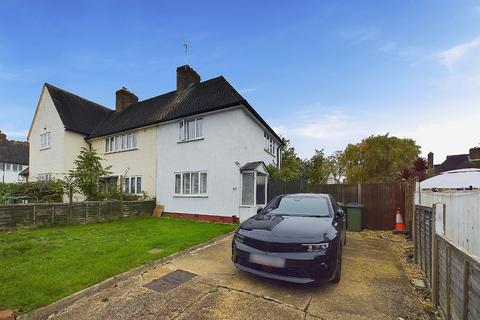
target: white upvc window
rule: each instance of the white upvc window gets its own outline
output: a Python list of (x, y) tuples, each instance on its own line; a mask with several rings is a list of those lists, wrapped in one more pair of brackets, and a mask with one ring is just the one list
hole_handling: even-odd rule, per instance
[(46, 149), (51, 147), (51, 143), (50, 132), (48, 132), (40, 135), (40, 148), (41, 150)]
[(208, 176), (206, 171), (196, 171), (192, 172), (188, 171), (189, 172), (175, 172), (174, 175), (175, 179), (174, 180), (175, 185), (174, 188), (174, 194), (177, 196), (206, 196), (207, 192)]
[(142, 177), (140, 176), (134, 176), (130, 177), (125, 177), (124, 180), (124, 192), (126, 193), (137, 194), (141, 194), (142, 192)]
[(179, 129), (178, 136), (178, 142), (187, 141), (202, 139), (204, 136), (204, 123), (203, 118), (197, 118), (195, 119), (184, 119), (179, 122), (178, 131)]
[(105, 139), (105, 152), (108, 153), (123, 151), (132, 150), (137, 148), (137, 131), (128, 133), (109, 137)]
[(38, 175), (38, 179), (36, 180), (43, 181), (48, 181), (52, 180), (52, 174), (50, 173), (43, 173)]
[(266, 132), (264, 132), (264, 150), (273, 155), (274, 156), (276, 156), (277, 150), (278, 145), (274, 138), (271, 136)]

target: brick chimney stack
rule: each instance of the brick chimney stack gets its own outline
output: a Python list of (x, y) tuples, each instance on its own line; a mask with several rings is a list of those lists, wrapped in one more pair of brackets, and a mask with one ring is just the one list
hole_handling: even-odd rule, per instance
[(130, 92), (127, 88), (123, 87), (117, 91), (116, 92), (116, 112), (120, 112), (122, 111), (130, 105), (138, 102), (138, 98), (134, 93)]
[(469, 148), (469, 160), (472, 161), (476, 161), (480, 160), (480, 149), (479, 147)]
[(428, 172), (433, 172), (434, 170), (434, 156), (433, 152), (429, 152), (427, 156), (427, 168)]
[(6, 137), (7, 137), (5, 133), (3, 133), (0, 129), (0, 141), (6, 141)]
[(194, 69), (187, 65), (183, 65), (185, 66), (178, 67), (176, 71), (177, 75), (177, 92), (185, 90), (191, 84), (193, 84), (200, 83), (201, 79), (197, 72)]

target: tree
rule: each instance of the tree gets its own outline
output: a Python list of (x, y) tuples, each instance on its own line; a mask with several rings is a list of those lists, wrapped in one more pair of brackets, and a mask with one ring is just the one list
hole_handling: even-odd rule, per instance
[(71, 182), (71, 186), (80, 191), (85, 196), (87, 200), (97, 200), (101, 198), (100, 185), (100, 178), (110, 174), (110, 170), (111, 166), (104, 168), (101, 163), (103, 159), (97, 154), (95, 149), (89, 150), (83, 147), (79, 155), (74, 163), (74, 169), (70, 170), (66, 180)]
[(326, 162), (328, 174), (332, 174), (333, 177), (336, 183), (341, 183), (341, 179), (345, 176), (345, 164), (343, 160), (343, 152), (339, 150), (340, 151), (335, 151), (334, 153), (327, 157), (327, 164)]
[(296, 179), (301, 177), (302, 161), (297, 155), (295, 151), (294, 147), (290, 146), (290, 141), (286, 139), (282, 139), (285, 146), (282, 151), (282, 163), (280, 171), (275, 165), (269, 165), (268, 169), (270, 177), (274, 179), (291, 180)]
[(417, 178), (418, 176), (419, 181), (422, 181), (426, 179), (427, 177), (427, 175), (428, 163), (426, 159), (421, 157), (416, 158), (413, 163), (413, 168), (414, 174)]
[(398, 173), (403, 169), (411, 166), (412, 163), (418, 156), (420, 149), (412, 139), (403, 139), (395, 137), (390, 137), (388, 133), (384, 135), (372, 136), (363, 139), (359, 144), (349, 144), (343, 153), (342, 160), (345, 165), (345, 174), (349, 183), (376, 183), (393, 181), (398, 177)]
[(303, 160), (302, 171), (302, 176), (308, 180), (312, 184), (320, 184), (325, 183), (327, 179), (329, 174), (326, 157), (325, 157), (323, 149), (319, 150), (315, 149), (315, 154), (309, 159)]

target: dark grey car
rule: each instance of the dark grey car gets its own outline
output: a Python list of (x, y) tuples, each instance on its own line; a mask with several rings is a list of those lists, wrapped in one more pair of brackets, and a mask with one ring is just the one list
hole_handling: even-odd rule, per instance
[(271, 201), (256, 215), (243, 222), (236, 230), (232, 244), (232, 261), (238, 269), (261, 276), (275, 279), (298, 283), (323, 282), (328, 281), (339, 282), (341, 277), (342, 255), (342, 250), (346, 240), (344, 213), (332, 196), (327, 194), (292, 194), (278, 196)]

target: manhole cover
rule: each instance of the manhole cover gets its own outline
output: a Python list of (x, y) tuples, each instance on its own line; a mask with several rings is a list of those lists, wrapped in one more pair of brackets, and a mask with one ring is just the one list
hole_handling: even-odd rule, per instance
[(190, 280), (196, 276), (196, 274), (186, 271), (179, 269), (151, 282), (144, 286), (148, 288), (156, 291), (160, 293), (164, 293), (168, 292), (182, 284)]

